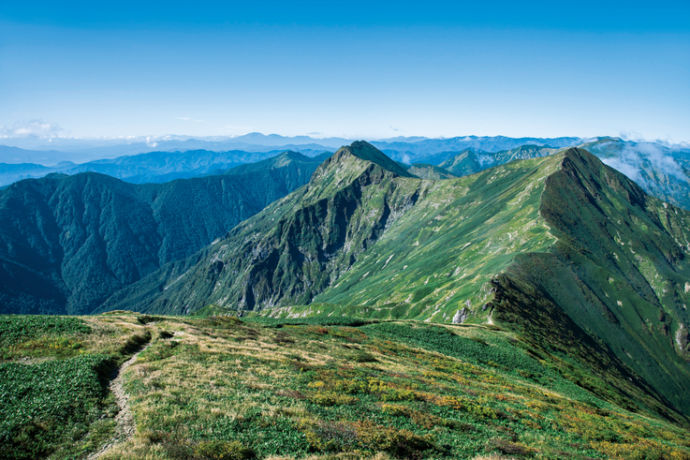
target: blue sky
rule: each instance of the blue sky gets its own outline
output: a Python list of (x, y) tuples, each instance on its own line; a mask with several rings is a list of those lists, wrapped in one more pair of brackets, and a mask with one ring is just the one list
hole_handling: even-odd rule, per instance
[(404, 135), (447, 136), (461, 135), (558, 136), (624, 135), (636, 138), (690, 141), (690, 2), (505, 2), (339, 2), (110, 2), (4, 1), (0, 7), (0, 135), (23, 133), (85, 137), (108, 137), (177, 134), (204, 135), (234, 135), (253, 131), (371, 138)]

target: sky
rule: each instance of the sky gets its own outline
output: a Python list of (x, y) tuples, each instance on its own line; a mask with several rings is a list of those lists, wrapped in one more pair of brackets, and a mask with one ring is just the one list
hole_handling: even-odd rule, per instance
[(397, 136), (447, 137), (474, 134), (541, 137), (609, 135), (680, 142), (690, 142), (690, 1), (623, 2), (599, 1), (522, 2), (508, 1), (460, 2), (416, 1), (244, 2), (47, 1), (0, 1), (0, 136), (116, 137), (179, 134), (198, 136), (230, 136), (253, 132), (374, 139)]

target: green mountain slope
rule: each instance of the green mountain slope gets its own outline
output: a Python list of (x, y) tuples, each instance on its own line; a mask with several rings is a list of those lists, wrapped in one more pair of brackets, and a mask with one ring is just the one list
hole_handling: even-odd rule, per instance
[(506, 277), (526, 282), (565, 312), (575, 324), (610, 348), (620, 360), (633, 369), (684, 413), (690, 413), (690, 366), (687, 325), (690, 318), (687, 309), (690, 299), (690, 213), (673, 207), (645, 194), (637, 185), (589, 154), (566, 154), (559, 171), (548, 178), (542, 200), (540, 212), (558, 241), (548, 254), (521, 255), (506, 273)]
[(417, 163), (412, 165), (403, 165), (409, 173), (417, 177), (424, 179), (447, 179), (457, 177), (456, 175), (438, 166), (431, 165), (429, 164)]
[[(305, 302), (330, 285), (342, 268), (351, 265), (355, 258), (380, 236), (389, 222), (416, 200), (419, 179), (399, 176), (399, 172), (409, 175), (404, 169), (366, 143), (361, 142), (339, 150), (316, 170), (309, 184), (270, 206), (253, 218), (237, 226), (226, 237), (188, 260), (173, 263), (117, 294), (103, 308), (133, 308), (145, 310), (189, 313), (211, 303), (216, 303), (250, 309), (272, 306), (279, 302)], [(391, 167), (394, 171), (382, 167), (378, 162)], [(406, 184), (401, 189), (399, 179)]]
[[(612, 399), (634, 394), (636, 403), (659, 412), (690, 414), (687, 336), (690, 269), (688, 265), (690, 214), (647, 196), (638, 186), (585, 151), (572, 149), (541, 159), (514, 162), (459, 179), (432, 180), (404, 177), (374, 154), (366, 143), (357, 143), (340, 150), (316, 171), (310, 183), (238, 226), (225, 237), (189, 259), (166, 266), (108, 300), (106, 308), (135, 308), (154, 312), (189, 313), (211, 304), (231, 310), (261, 310), (269, 316), (340, 315), (381, 318), (411, 318), (440, 322), (502, 323), (506, 327), (521, 330), (527, 340), (566, 363), (573, 359), (602, 376), (614, 389)], [(533, 328), (534, 317), (543, 320), (549, 327)], [(586, 374), (572, 376), (586, 386)], [(610, 391), (599, 385), (598, 393)]]
[(307, 181), (319, 162), (295, 153), (286, 153), (245, 170), (227, 174), (160, 184), (133, 185), (104, 175), (89, 173), (72, 176), (52, 175), (42, 179), (22, 181), (0, 191), (0, 287), (0, 311), (31, 313), (89, 313), (113, 292), (171, 261), (188, 256), (222, 235), (235, 225)]

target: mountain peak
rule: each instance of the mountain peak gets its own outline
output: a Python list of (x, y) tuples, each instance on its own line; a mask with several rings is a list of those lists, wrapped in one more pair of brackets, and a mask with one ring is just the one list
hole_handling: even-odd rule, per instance
[(306, 161), (310, 161), (310, 158), (298, 152), (290, 150), (286, 150), (275, 157), (273, 159), (276, 167), (280, 167), (295, 161), (301, 162)]
[(301, 153), (291, 150), (285, 150), (277, 156), (281, 157), (293, 159), (304, 160), (310, 158)]
[(369, 143), (365, 141), (354, 141), (351, 145), (341, 147), (334, 157), (340, 157), (345, 154), (350, 154), (362, 160), (376, 164), (382, 168), (399, 176), (406, 177), (415, 177), (408, 172), (399, 164), (387, 156), (385, 154)]
[(571, 159), (579, 159), (592, 160), (599, 161), (598, 158), (584, 148), (574, 147), (570, 147), (563, 150), (564, 156)]

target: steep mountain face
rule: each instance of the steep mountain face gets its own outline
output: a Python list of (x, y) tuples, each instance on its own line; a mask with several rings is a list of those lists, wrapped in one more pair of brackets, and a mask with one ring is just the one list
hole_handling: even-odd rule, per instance
[[(618, 138), (603, 137), (581, 143), (579, 147), (587, 150), (597, 156), (606, 164), (623, 173), (638, 184), (648, 193), (677, 206), (690, 210), (690, 149), (680, 147), (672, 148), (659, 143), (625, 141)], [(527, 144), (515, 148), (498, 152), (490, 152), (467, 149), (451, 155), (446, 154), (445, 159), (434, 163), (458, 176), (469, 175), (490, 167), (503, 164), (520, 159), (538, 158), (556, 153), (557, 149), (545, 146)]]
[(187, 261), (181, 261), (164, 268), (119, 293), (107, 303), (105, 308), (134, 307), (146, 310), (188, 313), (211, 303), (237, 306), (242, 309), (257, 309), (288, 301), (295, 303), (307, 302), (317, 293), (329, 286), (342, 270), (351, 265), (359, 253), (363, 252), (405, 208), (409, 207), (417, 200), (419, 180), (367, 143), (359, 142), (338, 151), (316, 170), (309, 184), (270, 206), (253, 218), (233, 229), (228, 236)]
[(222, 235), (235, 225), (307, 181), (319, 162), (295, 153), (286, 153), (245, 170), (218, 176), (176, 181), (159, 185), (133, 185), (104, 175), (89, 173), (72, 176), (52, 175), (42, 179), (22, 181), (0, 191), (0, 289), (0, 313), (89, 313), (113, 292), (137, 280), (168, 262), (188, 256)]
[[(556, 353), (564, 363), (562, 372), (569, 372), (567, 362), (575, 359), (609, 379), (613, 398), (639, 401), (640, 405), (673, 418), (690, 412), (688, 335), (690, 292), (690, 214), (646, 195), (642, 189), (583, 150), (572, 149), (544, 158), (513, 162), (458, 179), (428, 180), (405, 176), (365, 142), (341, 149), (319, 168), (308, 184), (233, 229), (226, 237), (184, 261), (169, 264), (110, 298), (105, 308), (135, 308), (153, 312), (188, 313), (212, 304), (220, 308), (260, 311), (272, 316), (339, 315), (384, 318), (412, 318), (445, 322), (497, 323), (522, 331), (524, 338), (546, 353)], [(588, 377), (581, 373), (572, 377), (586, 387)]]
[[(548, 253), (520, 255), (493, 287), (499, 299), (507, 292), (532, 290), (564, 312), (569, 320), (589, 336), (597, 338), (621, 361), (638, 374), (677, 408), (686, 414), (690, 413), (690, 398), (688, 394), (690, 351), (687, 326), (690, 319), (687, 308), (690, 299), (690, 213), (671, 206), (645, 194), (641, 188), (616, 171), (605, 166), (593, 156), (578, 151), (565, 156), (558, 171), (547, 179), (539, 211), (558, 240)], [(526, 310), (535, 310), (535, 304), (513, 302), (510, 308), (502, 309), (499, 302), (495, 315), (531, 329), (534, 334), (545, 334), (526, 323)], [(528, 288), (505, 287), (511, 283)]]

